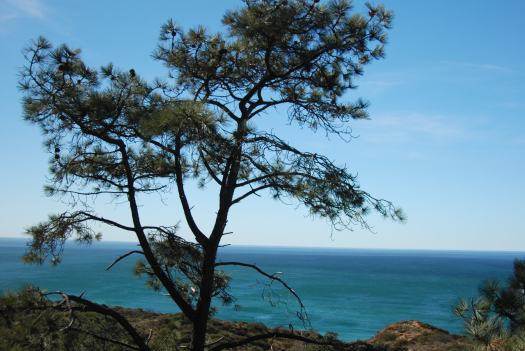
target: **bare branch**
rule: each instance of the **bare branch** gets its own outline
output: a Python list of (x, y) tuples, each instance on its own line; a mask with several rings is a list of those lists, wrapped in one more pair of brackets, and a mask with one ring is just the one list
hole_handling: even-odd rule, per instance
[(205, 102), (215, 106), (219, 108), (226, 113), (229, 117), (235, 121), (237, 121), (240, 119), (225, 105), (215, 100), (210, 99), (206, 99)]
[(112, 220), (103, 217), (97, 216), (89, 212), (85, 211), (79, 211), (74, 213), (85, 216), (86, 220), (92, 220), (96, 221), (112, 226), (116, 227), (123, 230), (130, 231), (135, 231), (135, 228), (127, 226), (124, 225)]
[(184, 187), (182, 167), (181, 160), (181, 146), (180, 133), (176, 137), (175, 164), (176, 183), (181, 203), (186, 220), (188, 224), (198, 243), (204, 246), (206, 246), (209, 240), (199, 228), (195, 222), (185, 193)]
[(301, 317), (304, 321), (308, 321), (309, 317), (306, 311), (306, 308), (301, 299), (294, 289), (289, 286), (284, 280), (278, 277), (276, 273), (270, 274), (264, 271), (254, 264), (249, 264), (241, 262), (231, 261), (226, 262), (219, 262), (215, 264), (216, 267), (221, 266), (238, 266), (245, 267), (253, 269), (262, 275), (273, 281), (277, 281), (293, 295), (297, 301), (300, 307), (301, 313)]
[(222, 183), (215, 173), (211, 168), (208, 162), (207, 162), (203, 153), (202, 150), (199, 150), (199, 153), (201, 157), (203, 163), (211, 178), (219, 185), (223, 184)]
[(133, 254), (140, 254), (144, 255), (144, 252), (142, 251), (137, 250), (133, 250), (119, 257), (112, 263), (106, 268), (106, 271), (110, 270), (110, 269), (120, 261), (125, 258)]
[(253, 188), (249, 191), (232, 200), (232, 205), (238, 203), (244, 199), (252, 195), (257, 193), (258, 191), (269, 188), (273, 188), (274, 186), (274, 184), (265, 184), (258, 187), (254, 188)]
[(240, 187), (270, 179), (282, 176), (290, 177), (295, 176), (299, 176), (307, 178), (316, 178), (305, 172), (295, 172), (289, 171), (291, 172), (276, 172), (262, 175), (236, 184), (236, 187)]

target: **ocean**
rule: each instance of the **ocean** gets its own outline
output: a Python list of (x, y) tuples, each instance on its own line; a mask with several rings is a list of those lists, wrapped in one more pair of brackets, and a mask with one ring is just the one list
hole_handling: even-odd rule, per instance
[[(389, 324), (397, 321), (416, 319), (456, 333), (462, 333), (462, 324), (451, 312), (459, 297), (475, 297), (481, 281), (489, 279), (506, 280), (511, 273), (514, 259), (525, 257), (525, 253), (511, 252), (421, 251), (356, 249), (296, 248), (232, 246), (223, 249), (219, 260), (241, 262), (256, 264), (269, 273), (279, 273), (302, 298), (314, 329), (322, 333), (334, 331), (344, 340), (367, 339)], [(132, 269), (137, 258), (132, 256), (122, 261), (109, 271), (104, 270), (115, 258), (136, 247), (133, 243), (104, 242), (88, 247), (70, 244), (66, 247), (62, 264), (53, 268), (48, 264), (40, 266), (22, 264), (21, 257), (25, 249), (24, 240), (0, 238), (0, 292), (14, 291), (24, 286), (31, 285), (50, 290), (59, 290), (74, 294), (84, 293), (85, 297), (96, 302), (161, 312), (178, 312), (169, 298), (146, 287), (143, 280), (132, 276)], [(217, 303), (217, 318), (261, 322), (267, 325), (301, 328), (302, 324), (296, 317), (297, 305), (294, 299), (275, 283), (269, 287), (267, 280), (248, 268), (228, 267), (227, 271), (232, 275), (231, 293), (237, 298), (233, 304), (224, 307)]]

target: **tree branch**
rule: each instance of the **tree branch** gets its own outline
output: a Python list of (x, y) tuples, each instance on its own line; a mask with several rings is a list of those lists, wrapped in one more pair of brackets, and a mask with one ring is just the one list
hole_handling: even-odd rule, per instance
[(116, 311), (104, 305), (101, 305), (88, 300), (80, 296), (71, 295), (58, 291), (54, 292), (40, 292), (41, 296), (59, 295), (63, 297), (66, 302), (72, 301), (82, 305), (88, 310), (97, 313), (112, 317), (116, 321), (123, 327), (130, 336), (141, 351), (152, 351), (149, 347), (145, 342), (145, 340), (141, 337), (137, 331), (128, 321), (125, 317)]
[(85, 211), (78, 211), (77, 214), (85, 216), (87, 220), (92, 220), (96, 221), (112, 226), (116, 227), (123, 230), (130, 231), (135, 231), (135, 228), (133, 227), (126, 226), (115, 221), (102, 217), (97, 216)]
[[(258, 182), (268, 179), (269, 179), (281, 176), (301, 176), (307, 178), (315, 178), (308, 174), (303, 172), (275, 172), (273, 173), (265, 174), (236, 184), (236, 187), (241, 187)], [(254, 165), (255, 166), (259, 169), (261, 168)], [(251, 160), (252, 162), (253, 164), (253, 160)]]
[(239, 121), (239, 117), (238, 117), (227, 107), (223, 104), (215, 100), (207, 99), (203, 101), (203, 102), (213, 105), (220, 108), (223, 111), (231, 118), (235, 121)]
[(211, 168), (208, 162), (207, 162), (203, 153), (202, 150), (199, 150), (199, 153), (204, 165), (210, 176), (218, 185), (221, 185), (222, 183), (215, 173)]
[(238, 203), (249, 196), (257, 193), (257, 191), (258, 191), (269, 188), (274, 187), (274, 184), (264, 184), (249, 191), (232, 200), (232, 205)]
[(301, 318), (305, 317), (304, 320), (308, 320), (309, 318), (306, 312), (306, 308), (301, 299), (294, 289), (289, 286), (285, 281), (277, 276), (276, 273), (270, 274), (264, 271), (254, 264), (249, 264), (241, 262), (231, 261), (225, 262), (219, 262), (214, 265), (217, 266), (239, 266), (253, 269), (262, 275), (273, 281), (277, 281), (293, 295), (297, 301), (300, 307), (301, 313)]
[(181, 137), (178, 133), (176, 137), (175, 164), (176, 183), (178, 191), (179, 196), (185, 217), (188, 224), (198, 243), (203, 246), (207, 245), (209, 240), (199, 228), (195, 222), (185, 193), (184, 186), (182, 169), (181, 160)]
[(120, 256), (112, 263), (106, 268), (106, 271), (110, 270), (112, 267), (125, 258), (133, 254), (140, 254), (144, 255), (144, 251), (134, 250)]
[(165, 272), (160, 265), (152, 250), (140, 221), (138, 206), (135, 196), (135, 190), (133, 184), (133, 174), (131, 169), (125, 144), (122, 141), (119, 146), (122, 157), (122, 162), (124, 166), (128, 183), (128, 200), (136, 234), (145, 257), (157, 277), (169, 294), (170, 296), (188, 318), (193, 321), (195, 317), (195, 311), (191, 305), (177, 289), (170, 278)]
[[(73, 214), (81, 215), (85, 216), (85, 220), (90, 220), (97, 221), (103, 223), (107, 225), (113, 226), (123, 230), (130, 231), (135, 231), (134, 227), (127, 226), (106, 218), (94, 215), (92, 213), (85, 211), (78, 211)], [(163, 233), (169, 235), (173, 235), (166, 227), (158, 226), (142, 226), (142, 230), (155, 230)]]

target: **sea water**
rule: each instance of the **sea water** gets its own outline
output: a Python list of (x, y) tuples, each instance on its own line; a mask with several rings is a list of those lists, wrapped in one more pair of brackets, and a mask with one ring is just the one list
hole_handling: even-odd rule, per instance
[[(390, 250), (298, 248), (231, 246), (222, 249), (219, 261), (237, 261), (254, 264), (271, 274), (276, 274), (290, 285), (301, 297), (307, 311), (312, 328), (323, 333), (330, 331), (335, 332), (344, 340), (367, 339), (389, 324), (397, 321), (416, 319), (456, 333), (462, 333), (462, 323), (451, 312), (460, 297), (475, 297), (481, 282), (488, 279), (506, 280), (512, 272), (513, 261), (517, 258), (524, 258), (525, 254), (516, 252), (414, 251)], [(54, 268), (48, 264), (40, 266), (22, 264), (21, 257), (25, 249), (25, 242), (19, 239), (0, 239), (0, 292), (15, 291), (24, 286), (31, 285), (52, 291), (59, 290), (74, 294), (84, 293), (85, 297), (96, 302), (161, 312), (179, 312), (166, 294), (148, 289), (143, 280), (132, 276), (132, 269), (139, 256), (130, 256), (106, 272), (106, 268), (116, 257), (136, 248), (136, 244), (128, 243), (105, 242), (86, 247), (70, 244), (65, 249), (62, 263)], [(251, 269), (242, 267), (224, 267), (232, 277), (230, 293), (236, 298), (233, 304), (224, 307), (216, 300), (217, 318), (261, 322), (267, 325), (300, 328), (304, 327), (296, 314), (299, 307), (292, 295), (276, 282), (270, 285), (268, 280)]]

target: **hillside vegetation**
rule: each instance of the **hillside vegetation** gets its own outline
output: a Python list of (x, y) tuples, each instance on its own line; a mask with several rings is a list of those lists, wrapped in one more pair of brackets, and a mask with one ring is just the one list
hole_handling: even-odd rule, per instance
[[(67, 308), (41, 300), (30, 289), (17, 294), (6, 295), (0, 298), (0, 350), (20, 351), (49, 350), (58, 351), (79, 350), (98, 350), (111, 351), (130, 350), (133, 343), (125, 331), (112, 318), (91, 312), (83, 311), (83, 307), (72, 304)], [(368, 341), (345, 343), (337, 340), (335, 334), (329, 333), (322, 335), (312, 331), (294, 333), (322, 342), (330, 342), (338, 346), (308, 345), (300, 341), (275, 338), (256, 341), (252, 344), (239, 347), (235, 350), (257, 351), (262, 350), (327, 350), (384, 351), (452, 351), (467, 350), (469, 343), (466, 338), (449, 334), (445, 331), (417, 321), (407, 321), (390, 325)], [(191, 323), (181, 314), (160, 314), (137, 309), (115, 308), (119, 313), (125, 316), (136, 329), (149, 340), (148, 345), (155, 351), (174, 350), (188, 350), (191, 334)], [(253, 335), (276, 332), (289, 332), (289, 330), (269, 328), (259, 323), (235, 322), (212, 319), (209, 329), (208, 343), (212, 345), (222, 342), (236, 341)]]

